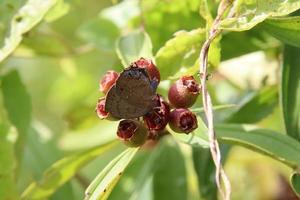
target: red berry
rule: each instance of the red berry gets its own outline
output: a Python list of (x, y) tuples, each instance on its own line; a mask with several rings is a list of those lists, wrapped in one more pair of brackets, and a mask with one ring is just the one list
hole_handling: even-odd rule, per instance
[(110, 88), (114, 85), (119, 75), (118, 73), (112, 70), (108, 70), (110, 71), (107, 71), (105, 75), (104, 75), (100, 81), (99, 86), (100, 84), (100, 88), (99, 90), (104, 93), (106, 94)]
[(100, 119), (104, 119), (108, 117), (109, 113), (105, 111), (105, 99), (103, 98), (101, 99), (99, 99), (96, 106), (96, 112), (98, 116)]
[(181, 133), (185, 133), (187, 134), (191, 132), (197, 128), (198, 127), (197, 122), (197, 118), (195, 114), (189, 110), (184, 108), (177, 108), (179, 109), (174, 109), (170, 114), (170, 122), (169, 124), (171, 129), (176, 132)]
[(174, 107), (179, 108), (187, 108), (192, 106), (195, 102), (199, 94), (200, 90), (200, 86), (192, 76), (185, 76), (183, 77), (182, 77), (178, 80), (172, 85), (171, 86), (168, 93), (168, 98), (170, 102)]
[(117, 132), (118, 137), (124, 142), (124, 144), (130, 147), (137, 147), (143, 145), (146, 141), (148, 136), (148, 132), (147, 130), (141, 122), (134, 120), (123, 120), (121, 121), (120, 121)]
[(140, 59), (134, 62), (133, 64), (138, 67), (141, 68), (145, 68), (147, 71), (150, 79), (153, 80), (157, 81), (158, 84), (160, 81), (160, 73), (158, 69), (151, 60), (143, 58), (140, 58)]
[(163, 98), (159, 95), (156, 96), (155, 104), (154, 108), (148, 113), (143, 117), (145, 123), (150, 131), (159, 131), (163, 130), (166, 126), (169, 120), (170, 108), (167, 102), (163, 100)]

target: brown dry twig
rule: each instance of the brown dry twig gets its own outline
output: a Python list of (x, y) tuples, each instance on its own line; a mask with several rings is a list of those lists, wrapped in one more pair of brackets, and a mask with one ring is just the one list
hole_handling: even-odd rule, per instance
[[(214, 129), (213, 114), (213, 108), (210, 95), (207, 90), (206, 81), (207, 74), (208, 56), (209, 49), (212, 42), (221, 32), (218, 28), (221, 19), (225, 12), (232, 4), (232, 0), (222, 0), (219, 5), (218, 13), (215, 19), (209, 32), (209, 36), (203, 45), (201, 49), (199, 57), (200, 63), (200, 73), (202, 74), (201, 79), (202, 88), (201, 90), (202, 94), (203, 106), (204, 111), (207, 122), (208, 132), (209, 137), (210, 149), (213, 160), (216, 167), (216, 172), (215, 177), (217, 186), (219, 191), (221, 195), (224, 200), (230, 200), (231, 189), (231, 185), (229, 180), (225, 172), (221, 163), (221, 155), (220, 151), (219, 146)], [(224, 185), (224, 189), (221, 185), (222, 182)]]

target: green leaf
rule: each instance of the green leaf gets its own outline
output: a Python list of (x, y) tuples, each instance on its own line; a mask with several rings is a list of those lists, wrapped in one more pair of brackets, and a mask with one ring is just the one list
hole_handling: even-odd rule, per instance
[(56, 190), (69, 180), (84, 166), (100, 155), (108, 151), (115, 146), (116, 142), (112, 142), (107, 144), (99, 146), (77, 154), (66, 157), (58, 161), (51, 166), (44, 174), (42, 179), (38, 182), (34, 182), (26, 188), (22, 195), (22, 199), (43, 199), (47, 198), (53, 194)]
[(258, 129), (252, 126), (227, 124), (217, 125), (216, 130), (217, 138), (222, 142), (233, 144), (237, 144), (261, 153), (263, 153), (289, 166), (294, 167), (300, 166), (300, 143), (296, 140), (286, 135), (280, 134), (270, 130), (262, 129)]
[(203, 148), (199, 146), (195, 146), (192, 148), (194, 168), (197, 174), (199, 187), (199, 190), (203, 199), (209, 200), (213, 200), (217, 199), (217, 189), (214, 176), (215, 172), (215, 168), (211, 155), (209, 148)]
[(106, 50), (114, 50), (115, 46), (115, 43), (120, 34), (119, 28), (110, 20), (105, 18), (101, 18), (100, 17), (93, 19), (84, 23), (80, 27), (78, 31), (78, 35), (83, 39), (88, 42), (94, 45), (101, 50), (101, 49)]
[(209, 25), (210, 26), (213, 22), (213, 18), (208, 5), (208, 1), (206, 0), (200, 0), (200, 5), (199, 12), (202, 17), (206, 20), (207, 25)]
[(178, 200), (183, 200), (187, 199), (187, 186), (186, 171), (184, 162), (184, 158), (177, 143), (169, 137), (167, 142), (162, 151), (160, 156), (156, 162), (159, 163), (153, 177), (153, 192), (154, 200), (163, 200), (167, 199)]
[(151, 177), (156, 170), (158, 166), (157, 163), (159, 158), (162, 154), (166, 144), (165, 140), (161, 140), (160, 144), (159, 145), (155, 147), (154, 151), (152, 151), (143, 165), (138, 169), (139, 171), (137, 178), (136, 176), (136, 172), (134, 173), (135, 177), (135, 186), (134, 191), (132, 191), (130, 198), (130, 200), (136, 200), (141, 198), (141, 194), (144, 187), (147, 182)]
[[(213, 68), (217, 68), (219, 66), (221, 59), (221, 45), (220, 43), (221, 39), (221, 35), (220, 35), (214, 39), (210, 46), (208, 56), (208, 64)], [(199, 66), (197, 67), (199, 68)], [(199, 71), (199, 69), (197, 70)]]
[(18, 137), (16, 143), (15, 150), (17, 157), (18, 161), (20, 161), (22, 153), (23, 153), (23, 149), (29, 129), (31, 121), (31, 100), (29, 95), (25, 87), (22, 82), (20, 77), (17, 71), (11, 71), (11, 72), (2, 77), (2, 88), (1, 86), (2, 91), (4, 106), (7, 112), (9, 119), (13, 125), (17, 128), (18, 132)]
[[(257, 127), (248, 125), (228, 124), (219, 124), (215, 126), (215, 128), (217, 137), (219, 141), (226, 143), (235, 144), (243, 146), (250, 149), (258, 152), (263, 153), (289, 166), (294, 167), (300, 166), (300, 142), (286, 135), (280, 134), (276, 132), (270, 130), (264, 129), (258, 129)], [(209, 147), (207, 135), (207, 129), (201, 118), (198, 118), (198, 128), (191, 134), (174, 134), (175, 138), (185, 143), (195, 146), (201, 146), (205, 148)], [(167, 130), (173, 133), (175, 133), (170, 130)]]
[[(31, 128), (29, 133), (27, 139), (26, 145), (24, 149), (24, 159), (22, 163), (22, 167), (20, 175), (19, 183), (23, 183), (26, 187), (34, 180), (38, 180), (42, 177), (44, 172), (55, 162), (62, 157), (62, 153), (57, 149), (57, 145), (55, 141), (51, 140), (46, 140), (43, 138), (43, 134), (48, 131), (44, 131), (46, 126), (40, 122), (34, 121), (32, 125), (36, 128)], [(62, 199), (69, 198), (73, 199), (74, 195), (72, 189), (71, 182), (64, 185), (57, 190), (49, 199)], [(42, 127), (44, 128), (37, 128)]]
[(70, 4), (66, 2), (64, 1), (66, 0), (57, 0), (57, 1), (56, 5), (51, 8), (47, 14), (46, 13), (45, 20), (48, 22), (52, 22), (62, 17), (68, 13), (70, 9)]
[[(96, 125), (89, 128), (70, 131), (66, 132), (60, 139), (59, 141), (60, 149), (64, 150), (65, 151), (74, 151), (83, 150), (91, 147), (98, 146), (105, 143), (110, 142), (116, 139), (115, 134), (113, 134), (117, 128), (119, 123), (118, 121), (101, 120), (101, 121), (96, 124)], [(81, 141), (85, 141), (84, 143)]]
[(257, 26), (252, 29), (247, 31), (241, 32), (224, 32), (222, 35), (221, 46), (222, 52), (221, 56), (222, 56), (221, 60), (226, 60), (244, 55), (252, 52), (264, 50), (265, 51), (272, 51), (276, 50), (276, 48), (280, 47), (281, 43), (280, 42), (269, 35), (266, 30), (264, 30), (262, 26)]
[[(140, 15), (139, 1), (137, 0), (131, 0), (129, 1), (119, 1), (118, 4), (102, 9), (100, 13), (99, 12), (99, 16), (112, 20), (119, 28), (126, 28), (128, 24), (131, 19)], [(130, 12), (127, 11), (131, 10), (130, 11)]]
[[(145, 199), (145, 191), (147, 194), (147, 198), (148, 196), (150, 200), (152, 196), (152, 177), (155, 172), (159, 166), (157, 164), (161, 158), (160, 157), (168, 146), (170, 146), (167, 137), (170, 136), (166, 136), (157, 144), (153, 150), (140, 151), (133, 161), (127, 168), (125, 173), (120, 181), (116, 186), (109, 199), (128, 199), (132, 200)], [(133, 183), (129, 185), (127, 180), (131, 180), (134, 179)], [(151, 188), (150, 191), (144, 189), (147, 188)], [(126, 187), (126, 191), (124, 191), (124, 187)]]
[(0, 20), (1, 18), (0, 25), (1, 26), (0, 33), (0, 46), (2, 46), (4, 42), (4, 39), (7, 34), (9, 30), (9, 26), (10, 22), (16, 11), (17, 10), (21, 7), (24, 2), (19, 0), (1, 0), (0, 7)]
[[(199, 57), (199, 52), (200, 46), (199, 49), (194, 48), (192, 51), (187, 53), (182, 60), (181, 64), (179, 67), (180, 69), (175, 74), (168, 77), (168, 79), (172, 80), (176, 80), (183, 76), (193, 76), (199, 73), (200, 68)], [(221, 36), (218, 36), (212, 43), (209, 50), (208, 57), (208, 61), (209, 67), (216, 68), (217, 68), (220, 62), (221, 58), (221, 51), (220, 42)], [(192, 61), (192, 64), (188, 63)]]
[(234, 9), (235, 13), (234, 17), (228, 18), (221, 21), (220, 25), (220, 29), (230, 30), (235, 31), (241, 31), (248, 30), (252, 28), (259, 23), (263, 22), (266, 19), (270, 17), (275, 17), (287, 15), (299, 9), (300, 9), (300, 1), (296, 0), (268, 0), (270, 1), (262, 0), (237, 0), (234, 4)]
[(120, 37), (117, 43), (117, 48), (116, 50), (118, 55), (121, 60), (124, 67), (128, 67), (131, 63), (135, 61), (142, 57), (147, 58), (153, 58), (152, 51), (152, 45), (151, 40), (148, 34), (144, 32), (139, 31), (137, 32), (133, 32), (127, 35)]
[(300, 197), (300, 173), (298, 172), (296, 172), (292, 174), (291, 179), (291, 184), (293, 189), (296, 194)]
[(22, 7), (20, 9), (14, 16), (11, 22), (10, 29), (10, 33), (8, 36), (5, 40), (4, 45), (0, 50), (0, 63), (8, 56), (12, 53), (22, 40), (24, 34), (34, 27), (36, 24), (40, 22), (52, 6), (54, 6), (57, 0), (28, 0), (26, 4)]
[[(238, 106), (235, 104), (225, 104), (223, 105), (217, 105), (213, 106), (213, 110), (216, 111), (224, 110), (228, 109), (232, 109)], [(204, 111), (205, 110), (201, 107), (202, 108), (191, 108), (190, 110), (195, 113), (203, 113)]]
[(93, 181), (87, 189), (86, 191), (86, 195), (85, 199), (88, 200), (103, 200), (107, 199), (110, 194), (112, 190), (120, 179), (123, 172), (127, 166), (133, 158), (136, 153), (138, 149), (139, 148), (129, 148), (123, 152), (108, 164), (98, 175)]
[(205, 29), (196, 29), (188, 32), (186, 31), (180, 31), (175, 33), (175, 37), (166, 42), (164, 46), (160, 48), (155, 57), (157, 65), (160, 70), (162, 80), (164, 80), (178, 72), (182, 66), (183, 61), (186, 54), (191, 53), (198, 55), (198, 53), (203, 42), (205, 41), (206, 33)]
[(284, 60), (282, 68), (281, 87), (281, 101), (284, 119), (287, 134), (296, 139), (300, 141), (300, 72), (299, 68), (300, 64), (300, 49), (293, 47), (289, 46), (285, 46), (284, 55)]
[(264, 88), (263, 88), (257, 92), (254, 93), (250, 96), (244, 101), (242, 103), (229, 117), (230, 118), (226, 119), (227, 122), (238, 123), (253, 123), (257, 122), (261, 120), (271, 113), (278, 102), (278, 96), (277, 87), (275, 86), (269, 86)]
[[(157, 0), (142, 0), (141, 5), (146, 29), (152, 39), (154, 48), (154, 52), (157, 52), (172, 36), (176, 31), (181, 30), (192, 30), (201, 27), (205, 27), (205, 21), (199, 16), (200, 0), (190, 0), (186, 1), (178, 0), (167, 1)], [(140, 20), (136, 20), (136, 24), (140, 26)]]
[(280, 40), (289, 45), (295, 46), (300, 48), (300, 16), (295, 16), (293, 17), (272, 18), (271, 18), (262, 23), (262, 27), (266, 30), (272, 35), (276, 38)]
[(15, 182), (15, 158), (13, 145), (14, 145), (10, 135), (12, 135), (11, 134), (8, 127), (1, 124), (0, 125), (0, 195), (1, 199), (6, 200), (15, 199), (19, 199), (17, 190)]

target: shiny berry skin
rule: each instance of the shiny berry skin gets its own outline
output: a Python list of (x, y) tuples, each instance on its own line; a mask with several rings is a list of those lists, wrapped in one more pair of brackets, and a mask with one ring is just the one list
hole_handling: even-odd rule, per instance
[(191, 132), (197, 128), (198, 126), (197, 122), (197, 118), (195, 114), (189, 110), (184, 108), (177, 108), (179, 109), (174, 109), (170, 114), (170, 120), (169, 124), (171, 129), (174, 131), (178, 133), (185, 133), (187, 134)]
[(119, 122), (118, 131), (117, 129), (117, 134), (120, 140), (122, 140), (124, 144), (130, 147), (137, 147), (142, 145), (146, 142), (148, 135), (148, 131), (144, 125), (140, 122), (136, 120), (123, 120)]
[(192, 76), (186, 76), (182, 77), (173, 84), (171, 86), (168, 93), (168, 98), (170, 102), (174, 107), (179, 108), (188, 108), (192, 106), (195, 102), (199, 94), (200, 90), (200, 86)]
[(105, 94), (107, 93), (110, 88), (114, 85), (119, 75), (118, 73), (112, 70), (108, 70), (110, 71), (107, 71), (105, 75), (102, 78), (99, 83), (99, 90)]
[(155, 101), (155, 105), (153, 109), (143, 117), (145, 123), (150, 131), (160, 131), (164, 129), (168, 123), (169, 121), (170, 108), (167, 102), (159, 95), (157, 95)]
[(100, 119), (104, 119), (108, 117), (109, 113), (105, 111), (105, 99), (103, 98), (101, 99), (99, 99), (96, 106), (96, 112), (98, 116)]
[(150, 59), (140, 58), (140, 59), (134, 62), (133, 65), (140, 68), (145, 68), (148, 73), (150, 80), (155, 80), (158, 84), (160, 81), (160, 73), (158, 69)]

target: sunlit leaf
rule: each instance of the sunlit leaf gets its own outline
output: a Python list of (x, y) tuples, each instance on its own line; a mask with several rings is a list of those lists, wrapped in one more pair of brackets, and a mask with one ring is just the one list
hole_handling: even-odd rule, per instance
[(300, 16), (295, 16), (293, 17), (272, 18), (271, 18), (265, 21), (262, 25), (262, 27), (266, 30), (272, 35), (278, 39), (289, 45), (295, 46), (300, 48)]
[[(239, 105), (233, 104), (225, 104), (223, 105), (217, 105), (213, 106), (213, 110), (216, 111), (224, 110), (229, 109), (233, 109)], [(203, 113), (204, 111), (204, 109), (202, 108), (191, 108), (190, 110), (195, 113)]]
[(200, 5), (199, 12), (201, 16), (205, 19), (207, 24), (210, 25), (211, 25), (213, 21), (213, 17), (211, 13), (210, 12), (208, 4), (208, 1), (206, 0), (200, 0)]
[(0, 7), (0, 27), (1, 25), (0, 34), (0, 46), (2, 46), (4, 42), (4, 39), (7, 34), (9, 30), (9, 27), (10, 21), (17, 10), (25, 3), (19, 0), (1, 0)]
[(280, 134), (270, 130), (262, 129), (258, 129), (253, 127), (240, 125), (235, 125), (226, 124), (222, 125), (217, 125), (216, 130), (217, 138), (222, 142), (233, 144), (237, 144), (258, 152), (265, 154), (272, 157), (277, 160), (286, 164), (292, 167), (299, 166), (300, 162), (300, 154), (296, 152), (300, 152), (300, 143), (296, 140), (286, 135)]
[(9, 119), (13, 125), (17, 128), (18, 132), (18, 136), (15, 148), (16, 153), (18, 161), (19, 161), (23, 152), (23, 149), (29, 129), (31, 121), (31, 100), (29, 95), (17, 71), (12, 71), (2, 77), (2, 92), (4, 103), (5, 108), (7, 112)]
[(46, 13), (45, 20), (48, 22), (52, 22), (62, 17), (68, 13), (70, 9), (70, 4), (68, 3), (64, 0), (57, 0), (57, 3), (51, 8), (47, 14)]
[[(205, 25), (205, 21), (199, 16), (200, 0), (190, 0), (186, 1), (178, 0), (165, 1), (159, 0), (142, 0), (141, 3), (143, 14), (145, 27), (150, 36), (153, 41), (154, 52), (157, 52), (173, 35), (173, 34), (179, 30), (191, 30), (206, 26)], [(142, 24), (140, 18), (137, 18), (136, 23), (138, 25)]]
[[(300, 162), (300, 154), (295, 152), (300, 151), (300, 143), (292, 138), (286, 135), (280, 134), (270, 130), (264, 129), (258, 129), (257, 127), (251, 126), (232, 124), (218, 124), (215, 128), (217, 137), (221, 142), (233, 144), (241, 145), (245, 147), (258, 152), (263, 153), (276, 159), (292, 167), (299, 166)], [(178, 140), (191, 145), (195, 146), (199, 145), (207, 149), (209, 146), (207, 134), (207, 129), (202, 121), (198, 117), (198, 128), (192, 133), (187, 135), (185, 134), (173, 134)], [(173, 133), (170, 129), (169, 131)]]
[(232, 18), (227, 18), (221, 21), (220, 28), (223, 29), (235, 31), (241, 31), (248, 30), (258, 24), (262, 22), (269, 17), (274, 17), (287, 15), (299, 9), (300, 7), (300, 2), (297, 0), (237, 0), (234, 4), (234, 10), (236, 14)]
[(9, 135), (9, 129), (7, 126), (0, 124), (0, 195), (1, 199), (5, 200), (14, 199), (18, 199), (18, 195), (15, 180), (15, 158), (13, 145), (14, 145)]
[[(171, 80), (176, 80), (183, 76), (194, 76), (199, 73), (200, 69), (199, 56), (199, 52), (200, 48), (198, 49), (194, 49), (190, 52), (187, 53), (181, 61), (180, 70), (175, 73), (174, 75), (171, 75), (167, 78)], [(209, 50), (208, 57), (208, 66), (213, 68), (217, 68), (220, 62), (221, 58), (221, 52), (220, 41), (221, 37), (217, 37), (212, 43)], [(188, 63), (192, 61), (192, 64)]]
[[(116, 137), (114, 133), (119, 123), (118, 121), (101, 120), (98, 124), (89, 128), (83, 129), (84, 130), (70, 131), (68, 132), (62, 136), (59, 142), (59, 146), (62, 150), (67, 151), (71, 151), (82, 150), (110, 142), (116, 139)], [(81, 141), (85, 141), (84, 143)]]
[(98, 17), (98, 18), (93, 19), (84, 23), (80, 28), (79, 26), (78, 34), (81, 38), (97, 47), (97, 48), (107, 50), (114, 50), (116, 41), (119, 36), (120, 32), (117, 26), (111, 21), (107, 19)]
[(152, 45), (151, 40), (148, 34), (144, 32), (133, 32), (127, 35), (120, 37), (120, 38), (117, 43), (117, 53), (122, 62), (122, 63), (124, 67), (128, 67), (132, 62), (142, 57), (147, 58), (151, 58), (153, 57), (152, 52)]
[(296, 194), (300, 197), (300, 173), (298, 172), (294, 172), (296, 173), (293, 173), (291, 177), (291, 181), (292, 187)]
[[(127, 26), (129, 21), (133, 18), (139, 15), (140, 13), (139, 5), (139, 1), (137, 0), (131, 0), (129, 1), (121, 1), (117, 4), (113, 6), (106, 8), (105, 8), (101, 11), (99, 15), (100, 17), (104, 17), (113, 21), (119, 28), (123, 28)], [(130, 10), (130, 12), (127, 11)]]
[(287, 134), (296, 139), (300, 141), (300, 72), (299, 68), (300, 64), (300, 49), (293, 47), (289, 46), (285, 46), (284, 58), (284, 62), (282, 67), (281, 86), (281, 101), (284, 119)]
[(138, 149), (139, 148), (129, 148), (122, 153), (109, 163), (98, 175), (93, 181), (86, 191), (86, 195), (85, 199), (88, 200), (103, 200), (107, 199), (110, 194), (112, 190), (119, 180), (120, 179), (123, 172), (127, 166), (133, 158), (136, 153)]
[(196, 29), (189, 32), (185, 31), (181, 31), (177, 32), (173, 38), (166, 42), (164, 46), (160, 48), (155, 57), (157, 65), (160, 70), (161, 76), (163, 80), (169, 78), (167, 77), (172, 76), (179, 71), (182, 66), (182, 63), (185, 56), (187, 53), (194, 51), (194, 53), (198, 54), (201, 46), (205, 39), (206, 33), (205, 29)]
[(26, 4), (16, 13), (11, 21), (10, 29), (10, 33), (6, 39), (5, 40), (4, 45), (0, 50), (0, 62), (1, 62), (14, 51), (17, 46), (18, 46), (22, 39), (24, 34), (27, 32), (43, 19), (43, 18), (52, 6), (54, 6), (57, 0), (28, 0)]
[(271, 113), (278, 102), (278, 88), (275, 86), (270, 86), (263, 88), (257, 92), (254, 93), (245, 100), (244, 100), (240, 106), (237, 106), (237, 109), (230, 115), (228, 119), (226, 119), (227, 122), (236, 123), (254, 123), (260, 121)]
[(38, 182), (34, 182), (26, 188), (22, 195), (22, 199), (44, 199), (50, 196), (60, 187), (65, 183), (71, 179), (80, 169), (97, 157), (102, 154), (110, 150), (114, 147), (116, 143), (112, 142), (107, 144), (96, 147), (77, 154), (66, 157), (58, 161), (51, 166), (44, 174), (42, 179)]
[(221, 36), (218, 36), (218, 37), (214, 39), (214, 40), (211, 44), (209, 49), (208, 58), (208, 62), (209, 66), (213, 68), (217, 68), (219, 66), (221, 59), (221, 46), (220, 42), (221, 40)]

